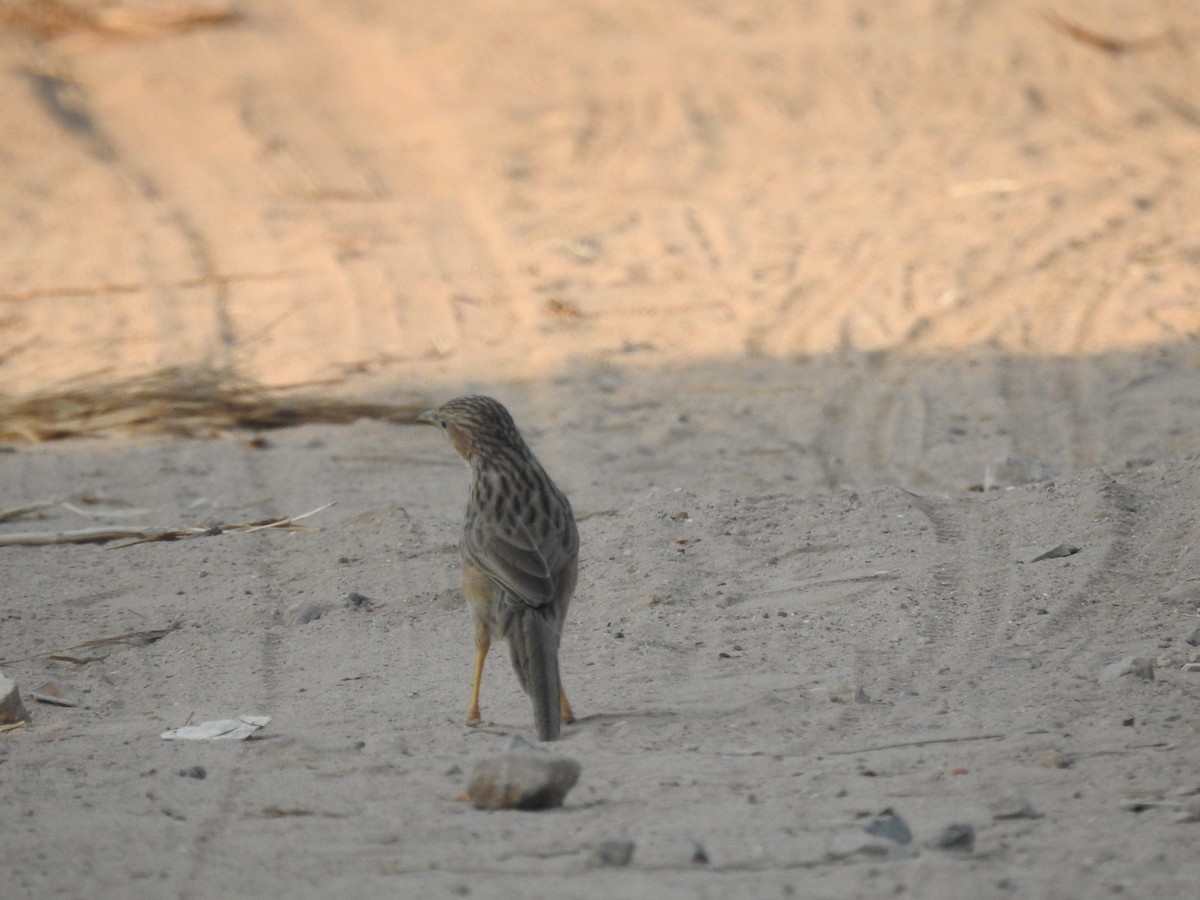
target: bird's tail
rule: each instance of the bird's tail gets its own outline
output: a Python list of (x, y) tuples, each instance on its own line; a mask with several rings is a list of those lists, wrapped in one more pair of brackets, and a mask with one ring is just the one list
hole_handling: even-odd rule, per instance
[(558, 662), (559, 631), (549, 608), (526, 607), (517, 612), (507, 631), (507, 636), (512, 664), (522, 687), (532, 700), (534, 716), (539, 740), (552, 741), (558, 738), (560, 731), (560, 680)]

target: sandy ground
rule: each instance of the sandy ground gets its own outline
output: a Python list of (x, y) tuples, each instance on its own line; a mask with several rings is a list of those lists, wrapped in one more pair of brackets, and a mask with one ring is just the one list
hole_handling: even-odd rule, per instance
[[(0, 854), (7, 897), (477, 896), (1182, 897), (1200, 884), (1200, 670), (1200, 545), (1200, 20), (1194, 3), (1077, 2), (1037, 3), (905, 2), (278, 2), (52, 5), (12, 1), (0, 7), (0, 390), (9, 395), (71, 378), (110, 379), (176, 364), (220, 366), (272, 385), (327, 379), (345, 396), (438, 401), (471, 389), (502, 398), (577, 509), (584, 567), (562, 650), (565, 681), (580, 719), (553, 748), (580, 761), (583, 777), (560, 811), (483, 813), (456, 799), (474, 762), (532, 721), (501, 651), (484, 679), (485, 727), (463, 726), (472, 657), (470, 618), (457, 594), (457, 535), (466, 471), (434, 430), (366, 422), (192, 441), (127, 437), (11, 447), (0, 459), (3, 509), (71, 495), (76, 501), (0, 522), (0, 535), (111, 524), (165, 528), (311, 511), (314, 531), (235, 533), (135, 546), (1, 547), (0, 668), (27, 693), (53, 681), (76, 708), (28, 702), (34, 721), (0, 736)], [(244, 713), (272, 715), (260, 739), (239, 743), (165, 742), (164, 728)], [(612, 838), (636, 843), (629, 867), (595, 866), (595, 847)], [(907, 846), (864, 830), (890, 808), (913, 833)], [(949, 825), (973, 828), (970, 851), (935, 846)], [(143, 645), (86, 642), (175, 626)], [(1111, 677), (1129, 657), (1148, 661), (1139, 673)], [(1034, 561), (1062, 543), (1077, 553)]]

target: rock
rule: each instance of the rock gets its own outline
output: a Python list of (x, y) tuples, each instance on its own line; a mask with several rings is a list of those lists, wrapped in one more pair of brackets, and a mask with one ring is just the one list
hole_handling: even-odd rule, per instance
[(825, 856), (832, 861), (840, 861), (858, 857), (881, 859), (910, 859), (917, 857), (917, 851), (909, 846), (898, 844), (890, 840), (874, 836), (864, 835), (862, 830), (837, 832), (830, 840)]
[(1186, 639), (1186, 643), (1192, 646), (1200, 646), (1200, 627), (1197, 627)]
[(501, 752), (505, 754), (524, 752), (535, 753), (544, 752), (540, 748), (536, 747), (520, 735), (515, 733), (509, 735), (505, 740), (501, 748)]
[(31, 717), (22, 702), (17, 684), (0, 673), (0, 725), (11, 724), (30, 721)]
[(1200, 608), (1200, 581), (1190, 581), (1177, 585), (1159, 596), (1160, 601), (1171, 606), (1192, 610)]
[(1069, 769), (1074, 765), (1075, 759), (1073, 755), (1055, 750), (1052, 750), (1042, 755), (1039, 759), (1039, 763), (1047, 768), (1060, 769)]
[(539, 810), (561, 806), (566, 795), (576, 783), (582, 769), (574, 759), (551, 755), (533, 747), (521, 738), (513, 735), (506, 741), (504, 753), (480, 761), (474, 768), (467, 789), (467, 795), (477, 809), (506, 809)]
[(592, 864), (600, 866), (608, 866), (621, 867), (629, 865), (632, 860), (635, 849), (635, 841), (623, 839), (611, 839), (603, 841), (595, 847), (592, 856)]
[(868, 834), (888, 840), (902, 846), (910, 843), (912, 839), (912, 834), (905, 821), (890, 808), (887, 808), (864, 828)]
[(1041, 818), (1041, 815), (1027, 798), (1021, 797), (1007, 797), (1000, 800), (993, 805), (992, 812), (993, 818), (997, 820), (1010, 819), (1034, 819)]
[(883, 858), (891, 854), (896, 845), (883, 839), (864, 836), (861, 831), (836, 833), (830, 840), (826, 854), (828, 859), (836, 861), (844, 860), (853, 856), (865, 856)]
[(683, 848), (684, 852), (684, 857), (687, 862), (694, 864), (709, 864), (709, 859), (708, 854), (702, 844), (698, 841), (689, 837), (684, 842)]
[(203, 766), (196, 765), (179, 769), (177, 774), (182, 777), (187, 777), (199, 780), (204, 780), (207, 774), (206, 770)]
[(1067, 557), (1080, 552), (1080, 548), (1071, 544), (1063, 543), (1051, 549), (1032, 559), (1030, 562), (1036, 562)]
[(986, 467), (982, 487), (984, 491), (995, 490), (1048, 480), (1054, 477), (1055, 471), (1048, 465), (1034, 458), (1017, 455), (1007, 455), (996, 459)]
[(77, 701), (63, 697), (57, 684), (53, 682), (46, 682), (30, 692), (28, 696), (35, 701), (45, 704), (71, 708), (80, 706)]
[(344, 597), (344, 602), (347, 607), (357, 610), (370, 610), (378, 605), (378, 601), (356, 592), (350, 592)]
[(969, 824), (949, 824), (941, 832), (927, 843), (930, 848), (935, 849), (961, 853), (973, 853), (975, 838), (975, 828)]
[(327, 610), (323, 605), (315, 602), (296, 604), (288, 610), (284, 618), (286, 624), (295, 626), (304, 625), (321, 618)]
[(1142, 680), (1155, 681), (1155, 660), (1148, 657), (1135, 657), (1131, 656), (1105, 666), (1101, 671), (1099, 677), (1099, 683), (1105, 683), (1113, 681), (1120, 677), (1133, 676)]
[(1200, 799), (1193, 799), (1183, 804), (1177, 814), (1176, 821), (1182, 823), (1189, 823), (1200, 822)]

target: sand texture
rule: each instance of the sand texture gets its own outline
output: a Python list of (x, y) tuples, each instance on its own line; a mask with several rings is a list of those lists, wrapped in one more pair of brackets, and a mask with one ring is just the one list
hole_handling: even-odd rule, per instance
[[(0, 2), (0, 671), (18, 685), (31, 722), (0, 727), (0, 894), (7, 898), (652, 897), (1174, 898), (1194, 895), (1200, 869), (1200, 9), (1188, 2), (699, 2), (684, 0), (517, 2), (42, 2)], [(582, 768), (562, 807), (538, 812), (477, 810), (461, 796), (475, 764), (533, 726), (502, 646), (485, 670), (482, 727), (464, 725), (474, 649), (456, 547), (468, 473), (436, 430), (410, 425), (411, 412), (469, 391), (500, 397), (577, 511), (582, 569), (562, 648), (563, 680), (579, 719), (552, 749)], [(36, 430), (37, 410), (83, 387), (121, 393), (165, 375), (282, 399), (263, 420), (181, 411), (182, 393), (105, 410), (85, 428)], [(247, 715), (272, 717), (247, 741), (162, 740), (168, 728)]]

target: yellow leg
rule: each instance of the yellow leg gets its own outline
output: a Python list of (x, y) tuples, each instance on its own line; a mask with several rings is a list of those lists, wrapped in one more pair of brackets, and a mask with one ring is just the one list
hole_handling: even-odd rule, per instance
[(564, 690), (560, 686), (560, 710), (562, 722), (569, 724), (574, 723), (576, 719), (568, 700)]
[(475, 640), (476, 648), (476, 658), (473, 683), (468, 714), (467, 723), (473, 725), (478, 724), (482, 721), (479, 705), (479, 697), (484, 663), (490, 648), (490, 635), (486, 626), (481, 628), (477, 627)]

